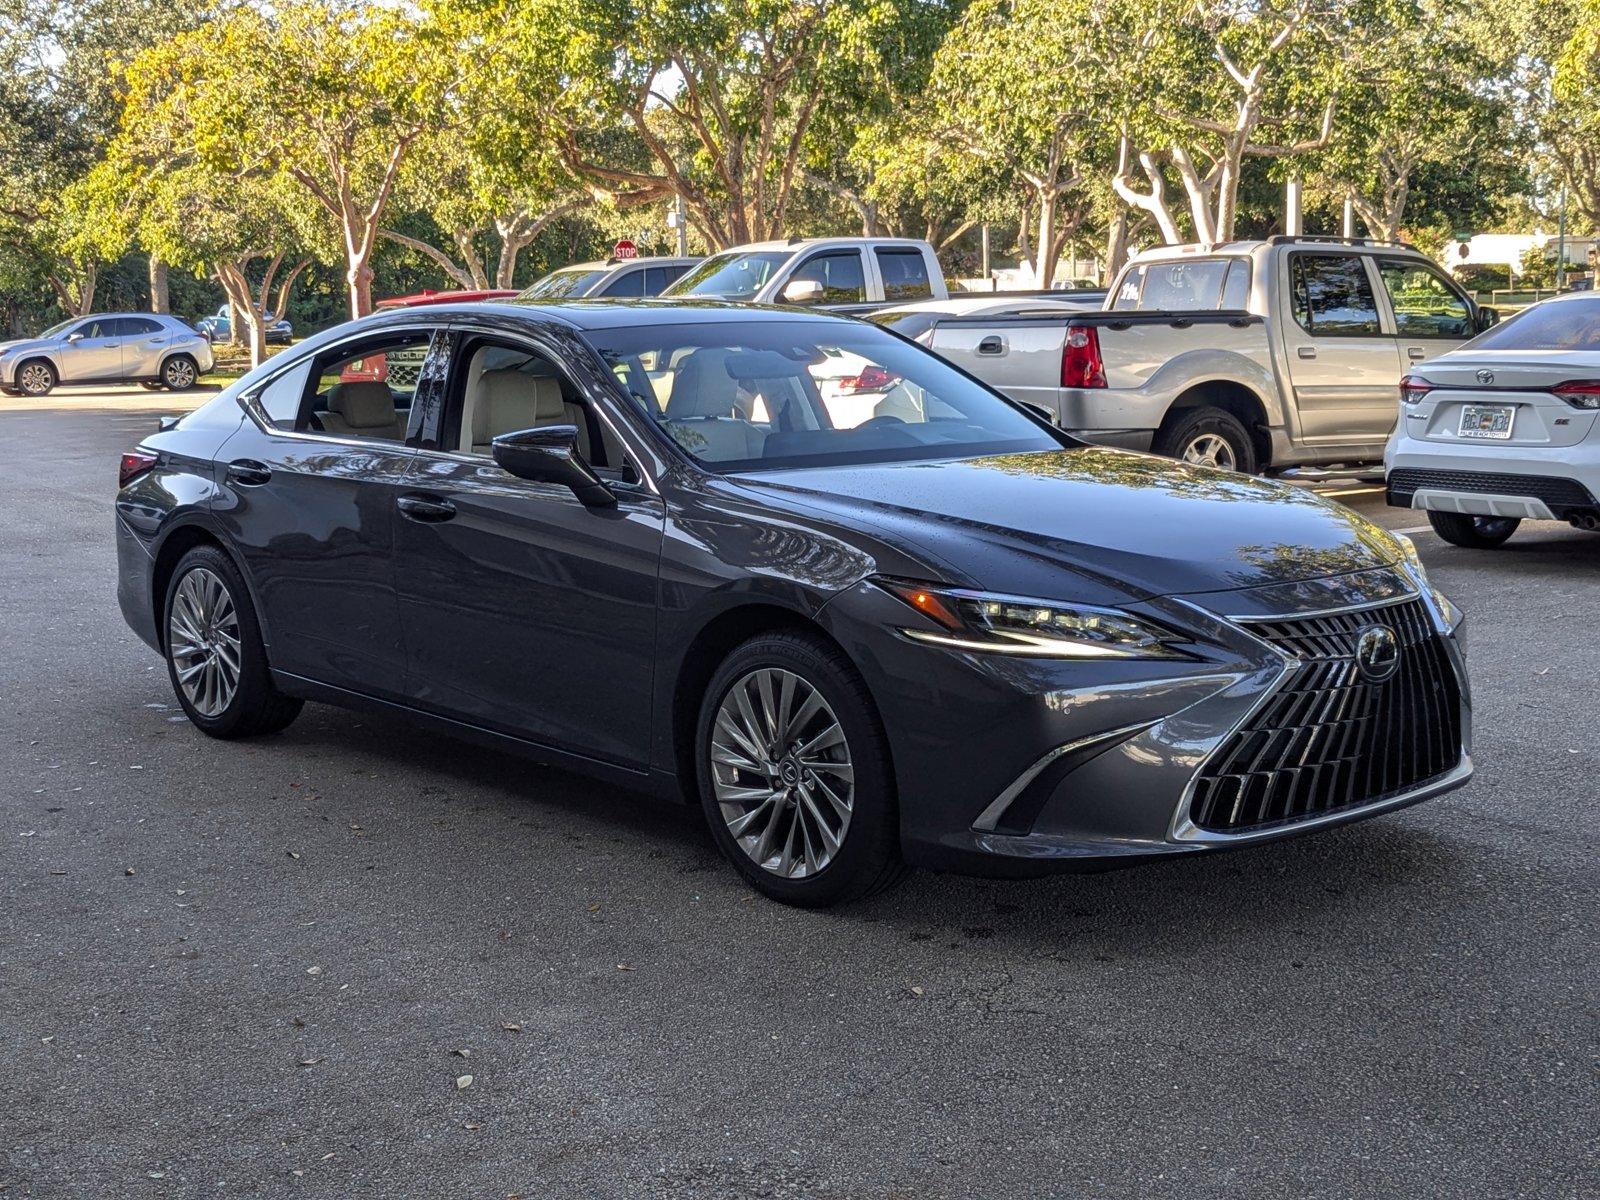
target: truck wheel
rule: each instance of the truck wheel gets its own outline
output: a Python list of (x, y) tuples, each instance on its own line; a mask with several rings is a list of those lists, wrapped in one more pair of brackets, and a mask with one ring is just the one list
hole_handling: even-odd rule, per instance
[(1172, 414), (1157, 435), (1152, 448), (1157, 452), (1190, 464), (1208, 466), (1252, 474), (1258, 469), (1255, 449), (1248, 432), (1240, 421), (1227, 411), (1213, 407), (1202, 407)]
[(1454, 545), (1467, 548), (1495, 548), (1506, 542), (1520, 525), (1520, 518), (1488, 517), (1436, 511), (1430, 511), (1428, 515), (1431, 526), (1442, 539)]

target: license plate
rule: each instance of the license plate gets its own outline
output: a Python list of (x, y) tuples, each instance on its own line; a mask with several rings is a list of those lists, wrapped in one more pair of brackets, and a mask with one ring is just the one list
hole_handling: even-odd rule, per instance
[(1459, 435), (1464, 438), (1505, 440), (1511, 438), (1515, 406), (1489, 406), (1467, 405), (1462, 407), (1459, 426)]

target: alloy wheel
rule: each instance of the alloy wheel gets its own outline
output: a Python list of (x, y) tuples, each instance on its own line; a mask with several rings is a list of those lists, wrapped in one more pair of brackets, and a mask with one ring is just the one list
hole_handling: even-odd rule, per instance
[(838, 853), (849, 828), (854, 799), (854, 774), (848, 741), (836, 714), (819, 692), (798, 674), (778, 668), (761, 668), (745, 674), (732, 685), (719, 706), (711, 734), (711, 773), (715, 799), (732, 838), (750, 860), (773, 875), (793, 879), (810, 877), (825, 869)]
[(221, 578), (206, 567), (197, 567), (184, 576), (173, 596), (168, 626), (168, 645), (177, 681), (190, 705), (205, 718), (216, 718), (228, 708), (238, 690), (241, 665), (240, 623), (234, 602)]
[(26, 394), (33, 396), (42, 396), (50, 391), (54, 381), (49, 367), (39, 362), (31, 362), (24, 365), (17, 377), (17, 385)]
[(166, 385), (173, 390), (183, 390), (193, 385), (196, 378), (196, 371), (194, 365), (186, 359), (178, 358), (169, 361), (164, 367), (163, 374)]
[(1185, 463), (1236, 470), (1237, 460), (1233, 447), (1221, 436), (1211, 433), (1202, 433), (1193, 438), (1184, 449), (1180, 459)]

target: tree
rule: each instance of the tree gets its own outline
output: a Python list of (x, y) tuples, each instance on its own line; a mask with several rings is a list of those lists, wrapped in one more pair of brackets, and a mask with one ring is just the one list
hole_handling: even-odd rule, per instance
[(371, 262), (383, 220), (407, 158), (425, 135), (455, 122), (454, 91), (461, 73), (459, 48), (441, 44), (432, 27), (411, 10), (393, 6), (328, 6), (300, 1), (267, 9), (238, 8), (161, 46), (127, 103), (157, 110), (177, 149), (192, 153), (220, 178), (250, 178), (282, 173), (331, 218), (340, 242), (351, 316), (371, 311)]
[(1600, 0), (1584, 0), (1566, 7), (1574, 17), (1569, 33), (1556, 58), (1551, 79), (1551, 101), (1543, 129), (1551, 153), (1570, 192), (1591, 229), (1600, 231), (1600, 90), (1596, 86), (1596, 75), (1600, 68)]
[(1281, 7), (1272, 0), (1111, 0), (1106, 26), (1120, 48), (1110, 58), (1119, 68), (1121, 141), (1112, 180), (1118, 195), (1153, 218), (1167, 242), (1183, 241), (1166, 189), (1169, 169), (1182, 186), (1194, 237), (1204, 243), (1233, 238), (1244, 163), (1248, 158), (1286, 158), (1324, 147), (1331, 136), (1338, 78), (1344, 67), (1331, 36), (1350, 24), (1348, 0), (1289, 0)]

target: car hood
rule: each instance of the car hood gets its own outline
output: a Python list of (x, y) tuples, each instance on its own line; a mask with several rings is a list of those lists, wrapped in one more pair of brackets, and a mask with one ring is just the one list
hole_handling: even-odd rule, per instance
[(15, 352), (34, 351), (49, 351), (57, 348), (57, 343), (51, 339), (19, 339), (0, 342), (0, 355), (7, 355)]
[(1107, 599), (1202, 593), (1308, 580), (1392, 565), (1404, 556), (1394, 537), (1352, 511), (1295, 486), (1140, 454), (1093, 447), (949, 461), (799, 469), (739, 476), (773, 500), (868, 523), (913, 551), (920, 550), (963, 578), (946, 580), (1019, 595), (1089, 601), (1097, 589)]

